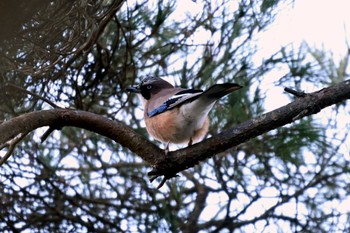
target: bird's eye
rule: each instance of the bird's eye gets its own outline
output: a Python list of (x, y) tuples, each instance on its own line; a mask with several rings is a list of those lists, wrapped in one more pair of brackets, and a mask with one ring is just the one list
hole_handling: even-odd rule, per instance
[(148, 86), (145, 88), (150, 89), (152, 88), (152, 85), (146, 85)]

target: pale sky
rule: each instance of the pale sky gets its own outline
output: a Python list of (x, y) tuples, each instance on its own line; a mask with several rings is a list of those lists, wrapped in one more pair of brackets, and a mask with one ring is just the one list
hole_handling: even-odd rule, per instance
[[(294, 44), (294, 48), (298, 48), (301, 43), (306, 43), (311, 47), (315, 47), (327, 51), (337, 59), (345, 55), (347, 51), (346, 39), (350, 41), (350, 0), (295, 0), (294, 4), (282, 5), (281, 10), (276, 18), (275, 22), (270, 26), (268, 30), (260, 35), (258, 39), (259, 47), (259, 51), (257, 55), (257, 61), (265, 56), (269, 56), (288, 44)], [(288, 94), (283, 91), (283, 87), (277, 86), (273, 83), (284, 75), (285, 71), (276, 69), (269, 73), (264, 79), (263, 86), (267, 89), (266, 111), (271, 111), (290, 102)], [(279, 199), (269, 197), (276, 195), (277, 191), (266, 187), (265, 194), (268, 198), (263, 198), (258, 204), (251, 207), (253, 210), (246, 213), (245, 217), (248, 219), (260, 214), (266, 209), (275, 204)], [(218, 194), (218, 196), (209, 196), (207, 202), (208, 205), (201, 215), (202, 220), (207, 220), (211, 218), (213, 213), (219, 208), (220, 202), (224, 202), (225, 197)], [(349, 212), (350, 198), (342, 201), (335, 200), (324, 205), (325, 208), (333, 206), (337, 208), (343, 206), (341, 212), (345, 213)], [(188, 0), (181, 3), (185, 10), (192, 11), (192, 7), (201, 2), (199, 1), (195, 2)], [(331, 115), (331, 109), (326, 109), (316, 116), (322, 121)], [(296, 209), (295, 203), (289, 203), (280, 210), (287, 208), (289, 212)], [(302, 205), (298, 206), (299, 214), (307, 214), (307, 210)], [(308, 92), (317, 91), (316, 87), (311, 84), (304, 91)], [(240, 197), (234, 202), (238, 206), (245, 202), (244, 197)], [(272, 233), (277, 231), (272, 224), (267, 231)], [(345, 125), (350, 125), (348, 114), (343, 121)], [(344, 155), (350, 158), (348, 154), (349, 148), (343, 148), (339, 153), (345, 150)], [(264, 226), (255, 228), (251, 225), (252, 229), (245, 228), (246, 230), (257, 231), (257, 228), (262, 230)], [(347, 219), (339, 218), (340, 223), (345, 223)], [(313, 190), (309, 190), (311, 196)], [(344, 129), (348, 128), (344, 125)]]
[[(283, 5), (275, 21), (266, 32), (259, 37), (259, 42), (261, 46), (259, 53), (262, 57), (267, 54), (272, 54), (280, 48), (289, 44), (293, 44), (296, 50), (301, 43), (306, 43), (311, 47), (315, 47), (326, 51), (337, 59), (343, 58), (347, 51), (347, 39), (350, 45), (350, 0), (296, 0), (294, 4)], [(283, 90), (284, 87), (276, 87), (273, 83), (284, 75), (283, 71), (277, 69), (271, 72), (264, 83), (270, 92), (268, 96), (279, 96), (279, 98), (267, 98), (266, 105), (266, 110), (270, 111), (286, 104), (291, 101)], [(319, 87), (308, 85), (304, 91), (311, 92), (318, 90)]]
[[(350, 38), (350, 16), (349, 12), (350, 8), (350, 0), (296, 0), (294, 5), (282, 6), (282, 9), (268, 33), (269, 35), (271, 32), (271, 37), (267, 36), (266, 40), (262, 40), (261, 42), (273, 47), (290, 43), (290, 42), (299, 43), (303, 41), (307, 42), (311, 46), (317, 46), (318, 48), (322, 48), (322, 46), (327, 50), (333, 51), (335, 54), (339, 53), (343, 54), (346, 50), (345, 38)], [(272, 39), (270, 43), (269, 42), (270, 39)]]

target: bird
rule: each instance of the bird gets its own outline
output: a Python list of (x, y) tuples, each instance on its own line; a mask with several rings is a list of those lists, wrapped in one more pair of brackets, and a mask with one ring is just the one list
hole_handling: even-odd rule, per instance
[(188, 143), (188, 146), (200, 141), (207, 135), (209, 127), (209, 119), (208, 114), (218, 100), (224, 96), (243, 87), (241, 85), (234, 83), (215, 84), (206, 90), (187, 89), (179, 87), (175, 87), (168, 82), (158, 77), (148, 76), (143, 79), (139, 85), (126, 88), (128, 92), (136, 93), (143, 104), (144, 110), (144, 116), (147, 132), (155, 139), (165, 144), (165, 152), (169, 152), (169, 144), (183, 144)]

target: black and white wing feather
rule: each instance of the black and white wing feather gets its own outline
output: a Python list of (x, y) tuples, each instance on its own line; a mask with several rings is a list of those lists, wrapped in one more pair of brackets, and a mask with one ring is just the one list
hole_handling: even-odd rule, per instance
[(188, 90), (183, 90), (177, 93), (167, 100), (162, 104), (160, 106), (149, 112), (148, 111), (148, 116), (151, 117), (155, 116), (168, 110), (172, 109), (176, 107), (180, 107), (181, 105), (185, 103), (190, 102), (198, 98), (203, 92), (204, 91), (200, 90), (186, 89)]

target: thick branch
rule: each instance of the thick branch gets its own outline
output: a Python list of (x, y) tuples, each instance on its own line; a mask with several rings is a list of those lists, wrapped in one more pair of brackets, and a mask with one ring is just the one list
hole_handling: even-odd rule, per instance
[(350, 98), (350, 81), (346, 81), (341, 83), (304, 96), (299, 98), (287, 105), (275, 110), (244, 122), (231, 129), (225, 131), (190, 147), (169, 153), (166, 156), (163, 151), (144, 137), (138, 134), (129, 127), (120, 122), (111, 120), (99, 115), (79, 110), (65, 109), (59, 109), (47, 110), (25, 114), (0, 124), (0, 145), (12, 139), (21, 133), (29, 132), (44, 126), (53, 126), (56, 128), (67, 126), (73, 126), (86, 129), (107, 137), (127, 148), (138, 155), (147, 162), (155, 167), (149, 174), (151, 176), (164, 176), (165, 179), (173, 177), (179, 172), (193, 166), (199, 162), (211, 157), (216, 154), (238, 145), (250, 139), (277, 128), (292, 122), (305, 116), (317, 113), (322, 109), (328, 106), (339, 103)]
[(0, 124), (0, 145), (12, 139), (21, 133), (29, 132), (41, 127), (48, 126), (53, 126), (56, 128), (60, 128), (66, 126), (72, 126), (86, 129), (107, 137), (122, 145), (124, 147), (128, 148), (135, 153), (151, 164), (158, 164), (158, 158), (162, 157), (164, 152), (155, 145), (149, 141), (143, 136), (137, 133), (129, 127), (120, 122), (111, 120), (105, 117), (92, 113), (84, 111), (68, 109), (54, 109), (52, 110), (46, 110), (25, 114)]
[(166, 177), (170, 177), (174, 174), (193, 166), (199, 162), (211, 157), (214, 155), (236, 146), (262, 134), (290, 123), (305, 116), (318, 113), (322, 109), (350, 98), (350, 82), (349, 80), (313, 93), (307, 94), (303, 97), (299, 98), (287, 105), (242, 123), (236, 126), (199, 143), (189, 147), (169, 153), (158, 160), (159, 162), (149, 174), (151, 176), (156, 176), (163, 175)]

